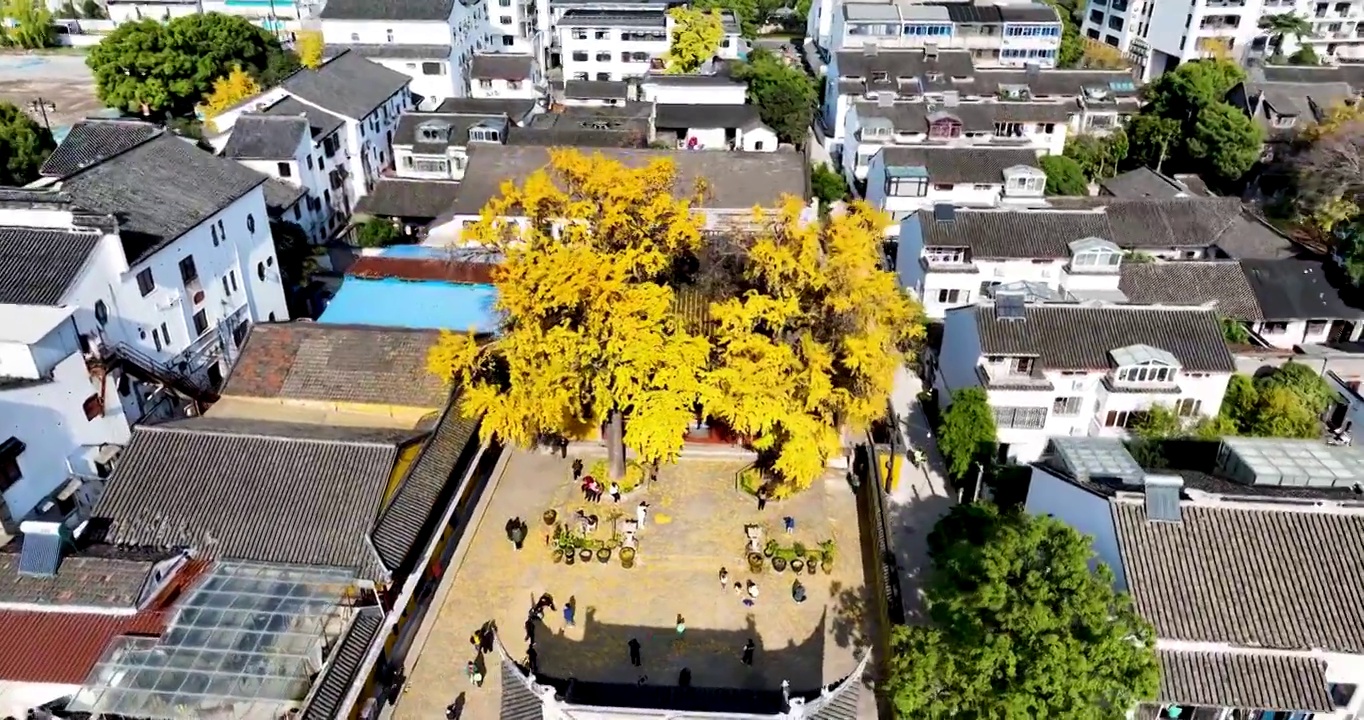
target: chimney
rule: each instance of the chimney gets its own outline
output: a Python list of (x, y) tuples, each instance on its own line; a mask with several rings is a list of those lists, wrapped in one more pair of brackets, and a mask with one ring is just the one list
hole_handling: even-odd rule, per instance
[(862, 52), (864, 56), (872, 57), (878, 55), (878, 45), (874, 42), (864, 42), (862, 46)]
[(1148, 522), (1164, 522), (1179, 523), (1183, 519), (1180, 504), (1183, 485), (1182, 476), (1172, 474), (1168, 475), (1150, 474), (1143, 478), (1146, 514)]
[(924, 47), (924, 55), (926, 60), (936, 60), (938, 57), (938, 45), (935, 43), (927, 43)]
[(1027, 78), (1035, 80), (1040, 76), (1040, 65), (1033, 63), (1027, 63), (1025, 66), (1025, 73)]
[(895, 93), (887, 91), (877, 92), (877, 101), (878, 107), (888, 108), (893, 107), (895, 99)]
[(959, 104), (960, 96), (958, 90), (947, 90), (943, 92), (943, 103), (945, 107), (955, 107)]

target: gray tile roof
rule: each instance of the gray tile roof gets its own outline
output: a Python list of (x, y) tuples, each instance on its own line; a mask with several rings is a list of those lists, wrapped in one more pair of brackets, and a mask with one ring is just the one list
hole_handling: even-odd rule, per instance
[(478, 420), (465, 418), (453, 397), (432, 434), (375, 524), (372, 535), (373, 547), (386, 567), (392, 570), (410, 567), (414, 550), (426, 534), (428, 524), (443, 497), (448, 498), (458, 485), (475, 454)]
[(510, 117), (514, 122), (519, 122), (536, 107), (537, 101), (533, 99), (519, 99), (511, 98), (505, 99), (483, 98), (450, 98), (443, 101), (436, 110), (437, 113), (452, 113), (482, 115), (491, 115), (504, 114)]
[(381, 178), (370, 193), (359, 200), (354, 213), (396, 218), (428, 218), (433, 219), (442, 215), (453, 205), (459, 186), (459, 182), (390, 178)]
[[(416, 152), (442, 154), (450, 147), (463, 147), (469, 143), (469, 130), (476, 126), (490, 126), (504, 129), (508, 122), (507, 116), (499, 113), (487, 114), (468, 114), (416, 112), (406, 112), (400, 118), (394, 132), (393, 145), (413, 145)], [(449, 125), (451, 130), (447, 141), (437, 143), (425, 142), (419, 137), (419, 127), (428, 122)]]
[(215, 156), (174, 135), (162, 133), (136, 146), (66, 178), (61, 187), (81, 207), (119, 218), (120, 236), (129, 264), (136, 263), (212, 217), (264, 183), (267, 177), (234, 161)]
[(1250, 68), (1246, 71), (1249, 78), (1257, 82), (1290, 83), (1305, 83), (1310, 84), (1336, 82), (1350, 82), (1342, 67), (1325, 65), (1317, 66), (1263, 65)]
[(201, 417), (158, 425), (137, 427), (93, 515), (110, 521), (110, 542), (145, 547), (196, 547), (219, 557), (266, 562), (351, 568), (373, 580), (386, 575), (367, 537), (379, 512), (402, 444), (416, 439), (418, 431), (382, 430)]
[(40, 174), (47, 177), (64, 177), (139, 145), (161, 132), (161, 128), (153, 123), (131, 120), (91, 119), (74, 123), (68, 134), (41, 167)]
[(527, 55), (492, 53), (480, 53), (474, 55), (471, 65), (470, 78), (477, 79), (526, 80), (531, 78), (535, 65), (535, 60), (533, 56)]
[(299, 720), (331, 720), (339, 716), (340, 707), (349, 691), (357, 681), (368, 651), (383, 625), (384, 613), (379, 607), (368, 607), (359, 611), (334, 651), (328, 664), (314, 686), (311, 697)]
[[(1345, 82), (1308, 83), (1292, 82), (1244, 82), (1243, 87), (1244, 103), (1242, 107), (1264, 130), (1268, 138), (1284, 139), (1293, 135), (1308, 125), (1324, 118), (1331, 108), (1355, 96), (1355, 90)], [(1292, 128), (1275, 127), (1274, 118), (1281, 115), (1298, 117), (1297, 121)]]
[[(862, 49), (837, 50), (836, 63), (840, 78), (858, 78), (869, 82), (875, 73), (884, 72), (892, 82), (902, 78), (925, 80), (928, 73), (936, 73), (942, 75), (941, 87), (950, 87), (951, 78), (968, 78), (976, 74), (970, 51), (940, 50), (935, 58), (927, 57), (922, 50), (879, 50), (874, 54), (867, 54)], [(940, 87), (932, 81), (928, 81), (931, 87)]]
[(271, 177), (264, 182), (263, 189), (267, 211), (273, 220), (281, 217), (290, 209), (303, 198), (306, 193), (302, 188)]
[(623, 100), (629, 97), (629, 84), (624, 81), (609, 81), (569, 80), (564, 83), (563, 95), (567, 98), (574, 99), (605, 100)]
[(916, 213), (927, 246), (968, 247), (976, 257), (1048, 258), (1069, 257), (1069, 243), (1089, 236), (1106, 239), (1125, 249), (1202, 248), (1221, 244), (1232, 236), (1244, 233), (1249, 224), (1237, 198), (1180, 198), (1165, 200), (1109, 201), (1096, 207), (1037, 209), (958, 209), (952, 222), (937, 222), (931, 212)]
[(285, 117), (280, 114), (243, 113), (233, 123), (232, 130), (223, 152), (224, 156), (237, 160), (292, 160), (301, 144), (310, 139), (310, 129), (308, 121), (301, 117)]
[(709, 104), (657, 104), (656, 109), (655, 124), (656, 128), (679, 129), (704, 128), (740, 128), (751, 122), (760, 120), (756, 106), (745, 104), (741, 105)]
[(983, 96), (995, 95), (1001, 85), (1020, 85), (1027, 86), (1032, 96), (1080, 97), (1086, 87), (1107, 88), (1113, 98), (1136, 98), (1140, 92), (1130, 71), (1118, 70), (1040, 69), (1035, 71), (1007, 69), (981, 69), (976, 72), (971, 83), (975, 92)]
[(1059, 22), (1060, 18), (1056, 9), (1041, 2), (1028, 4), (1003, 4), (998, 6), (1004, 22)]
[(403, 44), (327, 44), (328, 54), (350, 51), (367, 58), (379, 58), (413, 60), (448, 61), (452, 50), (451, 45)]
[(323, 8), (320, 16), (322, 20), (385, 20), (408, 21), (444, 21), (450, 18), (457, 0), (329, 0)]
[(71, 556), (63, 559), (56, 575), (48, 577), (19, 575), (19, 553), (0, 553), (0, 602), (52, 606), (74, 606), (125, 609), (136, 608), (142, 591), (148, 580), (155, 562), (112, 558)]
[[(1287, 506), (1268, 509), (1184, 504), (1181, 523), (1147, 522), (1143, 502), (1113, 501), (1111, 506), (1124, 574), (1137, 611), (1154, 625), (1158, 638), (1279, 650), (1318, 650), (1356, 654), (1364, 652), (1364, 514)], [(1249, 587), (1260, 601), (1246, 602)]]
[(1106, 370), (1113, 367), (1110, 351), (1135, 344), (1145, 344), (1173, 353), (1185, 370), (1199, 372), (1230, 372), (1235, 369), (1233, 359), (1224, 342), (1221, 324), (1213, 311), (1192, 309), (1156, 309), (1132, 306), (1097, 307), (1071, 304), (1026, 305), (1023, 320), (998, 318), (994, 305), (980, 305), (955, 311), (974, 313), (983, 355), (1036, 355), (1042, 369)]
[(1242, 260), (1241, 266), (1261, 310), (1261, 317), (1268, 320), (1353, 319), (1364, 317), (1364, 308), (1360, 305), (1358, 291), (1331, 268), (1330, 261), (1319, 258), (1304, 257), (1282, 260)]
[(557, 23), (562, 27), (600, 27), (665, 28), (667, 14), (662, 10), (646, 10), (642, 11), (599, 9), (581, 9), (576, 8), (566, 11)]
[(928, 174), (929, 180), (934, 183), (1004, 183), (1003, 170), (1017, 166), (1038, 168), (1038, 156), (1035, 150), (1028, 148), (956, 148), (901, 146), (886, 146), (881, 149), (882, 160), (886, 167), (923, 167)]
[(946, 106), (941, 103), (899, 102), (890, 107), (882, 107), (872, 102), (854, 102), (853, 107), (859, 118), (883, 118), (891, 122), (897, 133), (925, 133), (929, 127), (929, 116), (941, 113), (959, 120), (965, 132), (994, 132), (996, 123), (1006, 122), (1062, 123), (1078, 112), (1078, 106), (1070, 103), (1044, 102), (989, 102), (963, 103), (953, 106)]
[(1138, 304), (1195, 305), (1211, 305), (1221, 315), (1240, 320), (1261, 320), (1263, 315), (1255, 295), (1239, 263), (1234, 261), (1160, 262), (1133, 263), (1129, 261), (1122, 264), (1119, 288), (1130, 302)]
[(221, 394), (235, 396), (394, 405), (435, 409), (444, 407), (449, 392), (442, 379), (426, 370), (427, 353), (440, 337), (437, 331), (293, 322), (254, 325)]
[(525, 674), (509, 659), (503, 656), (500, 661), (501, 686), (502, 690), (500, 699), (499, 716), (500, 720), (543, 720), (543, 701), (536, 694)]
[(1326, 662), (1314, 658), (1237, 652), (1191, 652), (1160, 650), (1158, 655), (1161, 671), (1158, 701), (1164, 704), (1248, 708), (1277, 711), (1331, 712), (1335, 710), (1327, 689)]
[(1100, 182), (1101, 193), (1124, 199), (1169, 199), (1183, 196), (1187, 197), (1195, 194), (1175, 180), (1145, 167), (1140, 167)]
[[(728, 153), (604, 148), (592, 152), (635, 166), (668, 157), (676, 165), (678, 193), (693, 193), (697, 179), (704, 179), (709, 185), (709, 197), (704, 206), (715, 209), (747, 209), (756, 206), (775, 207), (786, 194), (808, 197), (806, 174), (803, 156), (795, 153)], [(466, 173), (452, 212), (456, 214), (477, 214), (488, 201), (499, 194), (503, 181), (522, 182), (537, 170), (548, 166), (548, 149), (537, 147), (485, 147), (477, 145), (470, 148)]]
[[(324, 62), (317, 70), (303, 69), (285, 79), (282, 84), (285, 90), (303, 100), (345, 117), (358, 120), (364, 118), (410, 84), (411, 77), (366, 59), (356, 52), (344, 52)], [(385, 3), (372, 3), (370, 7), (383, 7)], [(329, 1), (327, 10), (333, 6)]]
[(512, 127), (508, 133), (507, 145), (609, 148), (642, 148), (646, 146), (652, 129), (650, 121), (653, 111), (652, 103), (627, 102), (624, 106), (604, 107), (586, 107), (568, 106), (557, 112), (537, 114), (529, 118), (524, 127)]
[(0, 303), (9, 304), (56, 305), (75, 281), (100, 239), (99, 232), (68, 232), (20, 227), (0, 227)]
[(295, 117), (300, 117), (305, 120), (310, 130), (313, 140), (320, 140), (343, 126), (345, 119), (325, 110), (305, 103), (295, 98), (286, 96), (263, 111), (263, 114), (274, 117), (288, 116)]

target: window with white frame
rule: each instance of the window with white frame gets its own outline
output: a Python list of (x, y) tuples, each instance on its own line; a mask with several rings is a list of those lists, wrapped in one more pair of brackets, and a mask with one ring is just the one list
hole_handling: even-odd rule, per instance
[(1278, 115), (1273, 118), (1272, 124), (1275, 128), (1291, 128), (1296, 124), (1297, 118), (1296, 116), (1288, 115)]
[(1117, 268), (1121, 262), (1121, 253), (1104, 250), (1092, 250), (1078, 253), (1073, 256), (1071, 263), (1072, 269), (1089, 269), (1096, 270)]
[(1040, 429), (1045, 426), (1047, 414), (1046, 408), (1024, 407), (993, 407), (997, 428)]
[(927, 247), (924, 252), (925, 259), (931, 264), (965, 264), (967, 261), (967, 248), (941, 247)]
[(968, 295), (968, 291), (957, 289), (939, 289), (937, 292), (937, 302), (941, 303), (954, 304), (963, 303)]
[(923, 197), (927, 195), (928, 182), (927, 178), (889, 178), (887, 182), (887, 195), (894, 197)]
[(1083, 399), (1082, 397), (1061, 397), (1055, 399), (1053, 404), (1052, 413), (1058, 416), (1075, 416), (1079, 415)]
[(449, 164), (447, 160), (443, 159), (432, 159), (414, 158), (413, 163), (415, 171), (426, 173), (449, 173)]
[(475, 127), (470, 129), (469, 136), (471, 141), (500, 142), (500, 134), (498, 130), (494, 128)]
[(1177, 402), (1175, 407), (1177, 414), (1181, 417), (1194, 417), (1199, 415), (1201, 411), (1201, 400), (1194, 398), (1182, 398)]
[(1105, 427), (1130, 428), (1139, 424), (1147, 413), (1144, 411), (1132, 410), (1134, 411), (1109, 411), (1106, 415), (1103, 423)]
[(1178, 368), (1169, 366), (1154, 362), (1150, 362), (1137, 366), (1120, 367), (1116, 372), (1116, 377), (1119, 382), (1137, 384), (1167, 384), (1175, 381), (1177, 374)]
[(1009, 375), (1021, 375), (1026, 376), (1031, 374), (1035, 366), (1036, 358), (1030, 357), (1002, 356), (990, 356), (986, 359), (992, 367)]

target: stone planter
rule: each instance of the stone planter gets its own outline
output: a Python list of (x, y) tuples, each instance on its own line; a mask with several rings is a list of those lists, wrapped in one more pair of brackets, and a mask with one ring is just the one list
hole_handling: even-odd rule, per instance
[(790, 561), (790, 567), (793, 573), (798, 574), (803, 573), (805, 566), (804, 560), (797, 558)]
[(622, 567), (628, 569), (634, 566), (636, 556), (636, 552), (633, 548), (625, 547), (620, 550), (620, 558)]
[(553, 526), (557, 520), (557, 511), (550, 509), (543, 512), (542, 515), (542, 520), (546, 526)]
[(611, 549), (607, 548), (601, 548), (596, 551), (596, 557), (599, 562), (603, 564), (609, 563), (612, 553)]
[(573, 551), (569, 551), (563, 554), (563, 560), (565, 565), (574, 565), (576, 561), (576, 555)]
[(747, 559), (750, 571), (756, 574), (762, 572), (765, 561), (762, 554), (755, 552), (751, 552), (747, 554)]
[(588, 563), (592, 560), (593, 556), (593, 551), (588, 548), (582, 548), (578, 553), (580, 560), (584, 563)]
[(775, 556), (771, 558), (771, 563), (774, 571), (779, 574), (784, 572), (787, 567), (787, 561), (783, 558)]
[(805, 561), (806, 569), (807, 573), (812, 575), (816, 574), (819, 561), (819, 557), (815, 555), (808, 555)]
[(564, 552), (560, 549), (556, 549), (552, 551), (552, 560), (556, 565), (564, 560)]

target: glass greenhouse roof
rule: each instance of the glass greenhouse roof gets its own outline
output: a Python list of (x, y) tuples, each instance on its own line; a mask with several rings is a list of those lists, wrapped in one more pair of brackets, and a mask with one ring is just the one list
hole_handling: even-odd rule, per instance
[(1254, 484), (1307, 486), (1312, 487), (1348, 487), (1364, 481), (1364, 448), (1349, 446), (1332, 446), (1318, 440), (1236, 437), (1223, 439), (1224, 444), (1253, 476), (1251, 480)]
[(1067, 468), (1079, 479), (1086, 480), (1093, 478), (1115, 478), (1134, 485), (1141, 481), (1145, 473), (1120, 440), (1113, 438), (1078, 437), (1056, 437), (1051, 439), (1052, 448)]
[(179, 606), (166, 632), (160, 638), (122, 637), (111, 643), (68, 708), (74, 711), (160, 720), (212, 717), (231, 718), (277, 718), (300, 704), (310, 690), (310, 678), (320, 670), (328, 647), (344, 629), (345, 623), (335, 621), (354, 582), (353, 572), (320, 568), (220, 561)]

